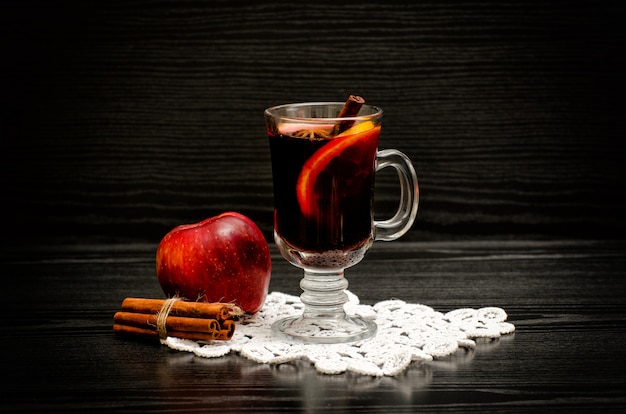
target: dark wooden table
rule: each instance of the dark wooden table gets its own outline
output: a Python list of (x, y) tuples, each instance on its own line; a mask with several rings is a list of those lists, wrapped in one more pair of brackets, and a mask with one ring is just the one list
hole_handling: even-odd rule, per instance
[[(233, 353), (218, 359), (205, 359), (173, 351), (159, 345), (117, 338), (112, 333), (112, 316), (126, 296), (163, 297), (154, 272), (154, 244), (77, 245), (5, 250), (2, 254), (4, 304), (0, 326), (4, 371), (0, 412), (90, 412), (177, 412), (314, 412), (321, 411), (387, 413), (436, 411), (457, 412), (621, 412), (626, 409), (624, 345), (626, 341), (626, 277), (625, 241), (495, 241), (420, 242), (377, 243), (362, 263), (346, 272), (353, 291), (367, 304), (391, 298), (426, 304), (442, 311), (463, 307), (501, 306), (518, 329), (514, 334), (492, 341), (479, 341), (477, 349), (426, 363), (415, 363), (398, 377), (371, 378), (352, 374), (322, 375), (306, 362), (281, 366), (260, 365)], [(273, 253), (272, 289), (299, 295), (300, 272)]]

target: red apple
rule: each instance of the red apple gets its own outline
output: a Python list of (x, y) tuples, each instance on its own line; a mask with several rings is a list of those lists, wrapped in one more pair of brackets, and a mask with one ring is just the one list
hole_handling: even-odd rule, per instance
[(165, 294), (170, 297), (177, 295), (192, 301), (235, 303), (245, 312), (252, 314), (260, 310), (266, 298), (269, 286), (271, 271), (271, 258), (267, 242), (257, 225), (250, 218), (235, 212), (227, 212), (194, 224), (181, 225), (173, 229), (163, 237), (156, 251), (156, 270), (159, 283)]

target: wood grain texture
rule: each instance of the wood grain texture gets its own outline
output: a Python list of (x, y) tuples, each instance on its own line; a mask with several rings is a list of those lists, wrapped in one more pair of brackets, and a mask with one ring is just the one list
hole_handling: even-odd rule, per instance
[[(9, 225), (3, 240), (13, 243), (22, 236), (24, 226), (38, 227), (40, 237), (67, 240), (158, 240), (170, 227), (234, 209), (252, 217), (270, 238), (272, 223), (271, 171), (262, 115), (265, 107), (286, 102), (343, 99), (355, 92), (386, 110), (380, 148), (400, 148), (414, 161), (421, 185), (421, 207), (418, 222), (404, 240), (438, 240), (468, 238), (598, 238), (622, 236), (626, 226), (624, 215), (624, 72), (626, 68), (620, 26), (625, 15), (623, 1), (538, 2), (354, 2), (100, 1), (90, 2), (26, 0), (3, 5), (2, 22), (3, 47), (2, 168), (3, 204), (8, 210)], [(379, 177), (377, 203), (382, 212), (393, 209), (396, 188), (393, 176)]]
[[(151, 243), (72, 246), (35, 246), (26, 250), (13, 247), (0, 252), (4, 278), (2, 288), (15, 294), (6, 295), (0, 321), (0, 350), (14, 366), (0, 390), (0, 412), (66, 413), (70, 412), (157, 413), (321, 412), (392, 413), (438, 412), (619, 413), (626, 409), (626, 368), (623, 353), (626, 331), (624, 300), (626, 293), (624, 242), (572, 241), (490, 241), (376, 243), (364, 260), (346, 272), (352, 291), (368, 304), (392, 298), (428, 305), (442, 312), (463, 307), (501, 306), (517, 329), (515, 333), (495, 341), (479, 341), (476, 349), (427, 363), (415, 363), (397, 378), (374, 378), (351, 375), (322, 375), (307, 363), (278, 366), (260, 365), (236, 355), (215, 359), (204, 359), (148, 343), (115, 338), (112, 332), (112, 317), (126, 297), (163, 297), (154, 274), (154, 247)], [(299, 295), (300, 272), (273, 252), (274, 267), (270, 289)]]

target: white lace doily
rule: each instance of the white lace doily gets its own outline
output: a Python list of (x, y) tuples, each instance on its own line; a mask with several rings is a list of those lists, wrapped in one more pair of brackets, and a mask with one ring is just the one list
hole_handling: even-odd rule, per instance
[(360, 304), (357, 296), (348, 291), (349, 300), (345, 307), (346, 313), (377, 321), (378, 333), (374, 338), (347, 344), (301, 344), (285, 342), (272, 336), (271, 326), (276, 320), (289, 316), (300, 315), (304, 309), (299, 297), (277, 292), (270, 293), (263, 308), (254, 316), (238, 322), (233, 338), (228, 341), (213, 341), (209, 343), (198, 343), (194, 341), (169, 337), (161, 342), (170, 348), (179, 351), (191, 352), (200, 357), (215, 358), (234, 352), (258, 363), (269, 364), (281, 364), (301, 359), (310, 361), (319, 372), (326, 374), (338, 374), (348, 371), (369, 376), (394, 376), (402, 372), (414, 361), (430, 361), (453, 354), (460, 348), (474, 348), (476, 338), (496, 338), (515, 331), (514, 325), (506, 321), (507, 313), (499, 307), (463, 308), (444, 313), (439, 312), (428, 306), (396, 300), (381, 301), (372, 306)]

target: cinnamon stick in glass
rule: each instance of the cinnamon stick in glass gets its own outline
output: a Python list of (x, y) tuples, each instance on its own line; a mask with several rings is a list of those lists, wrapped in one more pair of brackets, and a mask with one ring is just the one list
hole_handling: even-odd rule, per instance
[[(357, 116), (361, 108), (365, 101), (362, 97), (354, 95), (350, 95), (339, 114), (337, 118), (348, 118)], [(335, 136), (347, 130), (354, 124), (354, 120), (349, 119), (342, 121), (337, 121), (333, 127), (330, 136)]]

